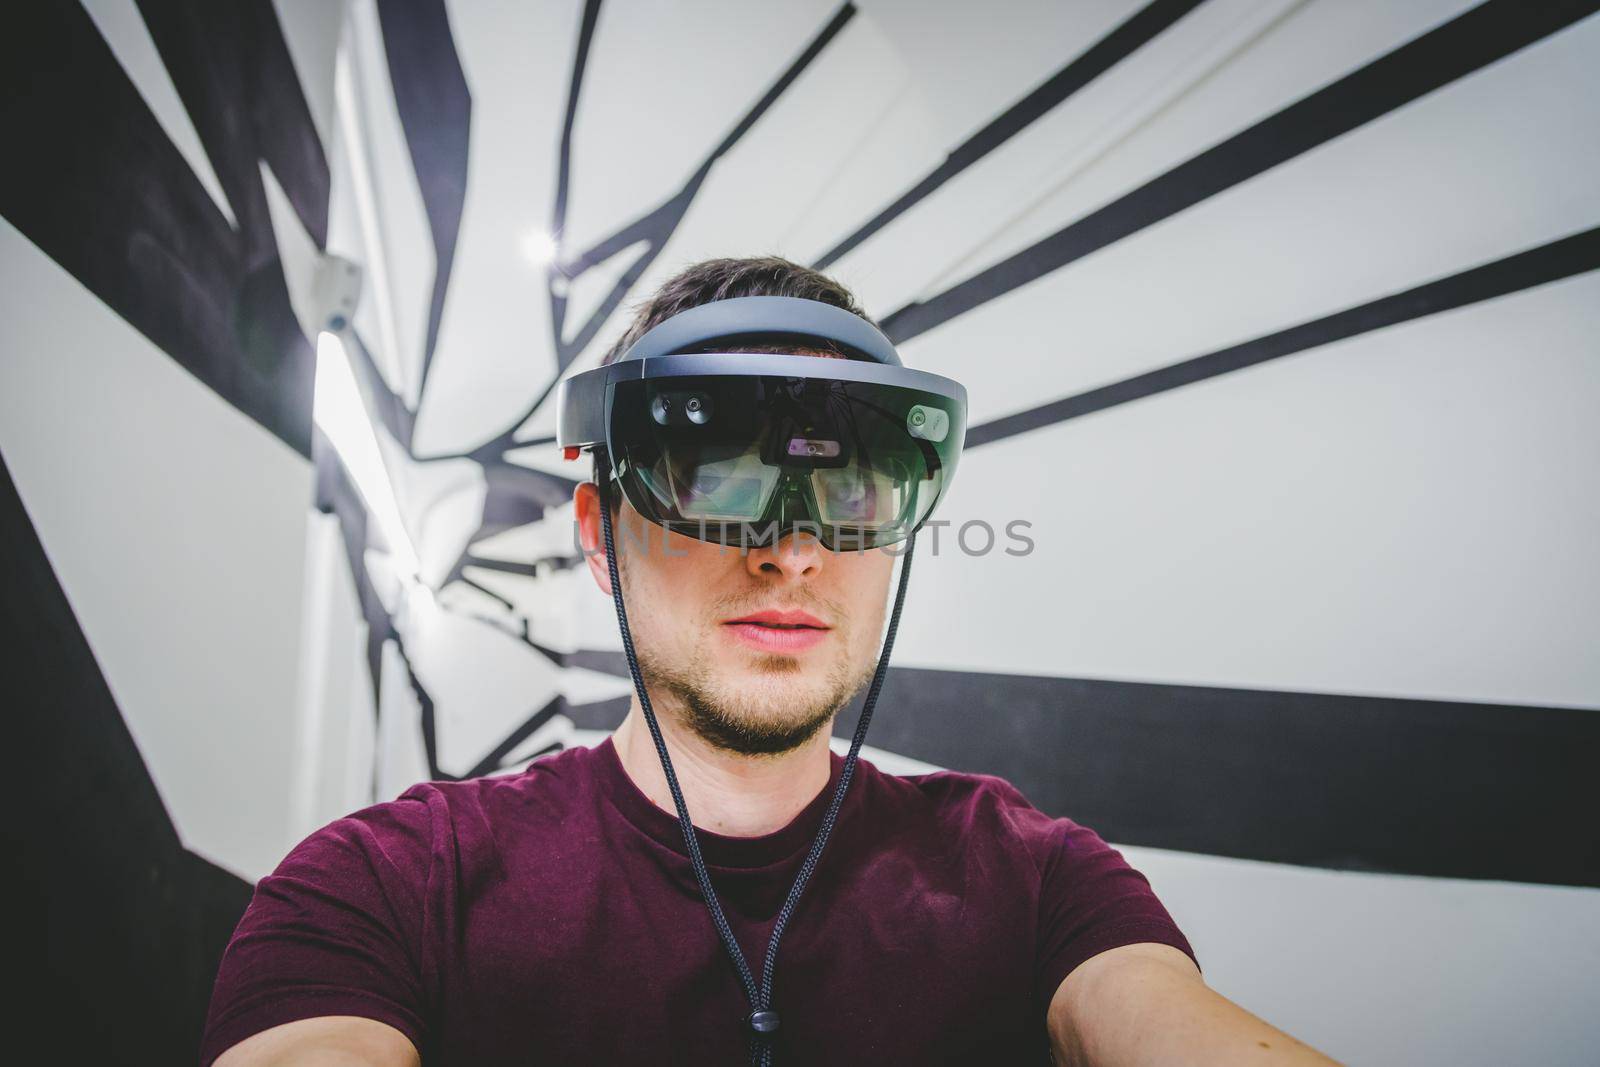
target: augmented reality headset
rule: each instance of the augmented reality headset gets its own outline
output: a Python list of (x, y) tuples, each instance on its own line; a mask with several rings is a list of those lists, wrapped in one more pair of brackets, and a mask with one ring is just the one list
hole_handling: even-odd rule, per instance
[[(951, 378), (904, 367), (890, 340), (863, 318), (825, 302), (789, 297), (755, 296), (716, 301), (683, 311), (646, 332), (616, 362), (566, 378), (557, 391), (557, 442), (569, 460), (586, 448), (603, 455), (600, 478), (614, 480), (634, 509), (665, 529), (713, 543), (753, 546), (775, 543), (791, 531), (808, 530), (832, 551), (859, 550), (902, 542), (929, 517), (951, 483), (963, 446), (967, 412), (966, 390)], [(740, 345), (835, 349), (848, 358), (730, 351)]]

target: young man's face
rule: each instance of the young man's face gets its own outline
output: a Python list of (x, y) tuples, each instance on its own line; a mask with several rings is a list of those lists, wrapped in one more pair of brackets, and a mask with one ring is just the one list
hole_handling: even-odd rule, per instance
[[(828, 727), (834, 714), (870, 680), (878, 659), (894, 556), (882, 549), (830, 552), (808, 533), (789, 534), (774, 545), (744, 549), (718, 545), (661, 529), (623, 500), (614, 520), (613, 534), (629, 628), (655, 710), (677, 715), (688, 728), (716, 747), (751, 755), (788, 752)], [(612, 594), (596, 485), (585, 482), (576, 487), (575, 508), (581, 538), (594, 579), (608, 597)], [(807, 613), (820, 627), (796, 630), (735, 621), (766, 611)]]

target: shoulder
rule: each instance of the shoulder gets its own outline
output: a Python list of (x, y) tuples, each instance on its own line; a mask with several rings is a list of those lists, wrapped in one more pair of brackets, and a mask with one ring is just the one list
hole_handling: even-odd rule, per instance
[(396, 797), (361, 808), (324, 825), (295, 846), (284, 863), (350, 858), (354, 853), (373, 866), (414, 870), (435, 859), (452, 860), (481, 850), (493, 853), (497, 835), (508, 822), (524, 829), (535, 823), (557, 825), (589, 781), (590, 749), (572, 748), (538, 759), (519, 772), (459, 780), (431, 780), (412, 784)]
[(951, 815), (980, 818), (990, 822), (999, 823), (1020, 834), (1036, 834), (1041, 825), (1053, 821), (1030, 802), (1014, 784), (1000, 776), (982, 773), (942, 770), (927, 773), (895, 777), (907, 787), (916, 791), (936, 810)]
[(990, 774), (949, 770), (940, 770), (919, 774), (895, 776), (898, 780), (912, 786), (935, 802), (944, 805), (977, 805), (1002, 809), (1031, 807), (1025, 796), (1010, 782), (1004, 778)]
[(1100, 841), (1097, 835), (1069, 818), (1049, 815), (1039, 809), (1011, 781), (993, 774), (946, 770), (908, 775), (890, 775), (873, 768), (873, 776), (878, 792), (937, 821), (947, 833), (994, 840), (1026, 852), (1037, 867), (1041, 867), (1063, 849), (1091, 848)]

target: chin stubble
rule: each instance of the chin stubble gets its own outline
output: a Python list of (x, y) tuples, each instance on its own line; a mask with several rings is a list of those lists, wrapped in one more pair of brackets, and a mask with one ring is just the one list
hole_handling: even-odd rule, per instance
[[(661, 663), (640, 648), (636, 650), (646, 685), (655, 690), (671, 692), (683, 710), (682, 721), (693, 733), (712, 747), (746, 756), (777, 756), (797, 749), (813, 739), (818, 732), (828, 728), (839, 711), (871, 679), (874, 663), (855, 673), (847, 662), (838, 663), (829, 674), (828, 694), (798, 716), (776, 720), (762, 717), (758, 711), (735, 706), (737, 702), (721, 699), (711, 686), (711, 674), (703, 658), (694, 657), (699, 666), (684, 672)], [(783, 657), (771, 657), (775, 675), (779, 664), (792, 662)]]

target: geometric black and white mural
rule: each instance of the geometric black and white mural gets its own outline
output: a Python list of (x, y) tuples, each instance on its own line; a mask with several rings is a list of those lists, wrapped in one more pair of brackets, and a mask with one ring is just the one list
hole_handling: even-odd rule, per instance
[[(1004, 775), (1041, 808), (1088, 824), (1129, 852), (1194, 941), (1214, 986), (1332, 1055), (1360, 1063), (1582, 1063), (1599, 1037), (1584, 997), (1600, 947), (1600, 836), (1594, 832), (1600, 705), (1600, 2), (1305, 0), (694, 3), (483, 4), (464, 0), (89, 0), (44, 5), (5, 37), (0, 223), (6, 314), (0, 317), (0, 540), (7, 574), (3, 640), (33, 814), (13, 821), (51, 959), (40, 1005), (71, 1010), (87, 1057), (126, 1058), (128, 1034), (179, 1062), (190, 1055), (220, 950), (256, 879), (317, 825), (422, 780), (513, 772), (547, 752), (596, 741), (620, 721), (632, 691), (613, 612), (573, 546), (571, 490), (589, 471), (553, 447), (555, 383), (598, 362), (639, 300), (683, 265), (709, 256), (779, 254), (849, 285), (913, 365), (963, 380), (972, 405), (963, 472), (924, 538), (866, 755), (888, 771), (940, 767)], [(352, 318), (332, 323), (319, 300), (345, 268), (362, 280)], [(860, 698), (835, 728), (847, 745)]]

